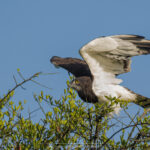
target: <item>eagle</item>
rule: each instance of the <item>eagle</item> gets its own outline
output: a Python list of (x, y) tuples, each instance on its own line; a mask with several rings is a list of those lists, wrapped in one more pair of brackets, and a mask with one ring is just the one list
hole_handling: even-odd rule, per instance
[[(119, 84), (123, 81), (117, 77), (118, 75), (129, 72), (131, 64), (131, 57), (135, 56), (142, 55), (150, 54), (150, 40), (145, 39), (145, 37), (137, 35), (114, 35), (112, 36), (105, 36), (97, 38), (91, 41), (82, 47), (79, 51), (80, 54), (84, 60), (76, 58), (66, 57), (68, 58), (62, 58), (57, 56), (53, 56), (49, 61), (57, 67), (61, 67), (65, 69), (76, 77), (69, 83), (69, 87), (70, 87), (76, 90), (80, 98), (84, 101), (90, 103), (98, 103), (102, 104), (111, 101), (107, 97), (113, 97), (118, 98), (125, 101), (129, 101), (137, 104), (144, 108), (150, 108), (150, 98), (148, 98), (139, 94), (135, 93), (127, 88)], [(116, 105), (114, 109), (114, 113), (118, 114), (120, 110), (120, 106)]]

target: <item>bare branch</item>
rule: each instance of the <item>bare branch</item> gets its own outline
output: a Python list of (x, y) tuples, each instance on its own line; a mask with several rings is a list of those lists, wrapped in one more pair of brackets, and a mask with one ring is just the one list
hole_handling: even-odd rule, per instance
[(129, 125), (125, 127), (120, 129), (113, 134), (113, 135), (104, 142), (100, 148), (100, 149), (104, 146), (117, 134), (123, 130), (124, 130), (128, 128), (140, 125), (150, 125), (149, 123), (138, 123), (140, 124)]
[(51, 90), (53, 88), (50, 88), (36, 81), (31, 79), (31, 81), (38, 85)]
[[(9, 91), (1, 100), (0, 103), (1, 103), (14, 91), (19, 87), (20, 87), (25, 83), (32, 80), (34, 78), (40, 75), (41, 73), (42, 72), (37, 72), (39, 73), (36, 73), (30, 77), (24, 80), (20, 83), (17, 83), (16, 81), (16, 86), (10, 90)], [(7, 100), (5, 104), (8, 102)]]

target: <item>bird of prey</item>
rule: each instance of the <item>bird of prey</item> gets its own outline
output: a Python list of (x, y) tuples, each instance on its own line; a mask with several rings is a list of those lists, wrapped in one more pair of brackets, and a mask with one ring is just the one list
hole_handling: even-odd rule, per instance
[[(77, 91), (80, 98), (86, 102), (93, 103), (99, 102), (100, 103), (104, 103), (109, 101), (107, 97), (115, 97), (121, 99), (125, 101), (130, 101), (135, 103), (145, 108), (150, 107), (150, 99), (139, 94), (137, 94), (119, 84), (123, 81), (117, 78), (117, 75), (125, 73), (130, 71), (131, 57), (141, 55), (150, 54), (150, 40), (146, 40), (143, 36), (135, 35), (115, 35), (113, 36), (100, 37), (91, 41), (82, 47), (79, 51), (80, 54), (84, 60), (79, 59), (75, 58), (62, 58), (57, 56), (53, 56), (50, 60), (51, 63), (58, 67), (62, 67), (75, 76), (75, 80), (71, 81), (69, 86)], [(114, 108), (114, 113), (118, 114), (120, 107)]]

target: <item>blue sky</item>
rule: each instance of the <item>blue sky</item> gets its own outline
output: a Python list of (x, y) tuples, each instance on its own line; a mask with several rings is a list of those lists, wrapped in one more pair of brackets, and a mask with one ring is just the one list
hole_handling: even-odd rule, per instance
[[(27, 77), (37, 72), (41, 71), (45, 73), (59, 72), (56, 75), (42, 76), (38, 79), (39, 82), (49, 87), (53, 88), (52, 90), (46, 89), (36, 85), (33, 83), (28, 83), (23, 86), (28, 89), (26, 90), (18, 89), (15, 94), (14, 98), (16, 102), (26, 99), (28, 101), (26, 108), (28, 110), (32, 110), (38, 107), (36, 103), (33, 99), (33, 93), (40, 93), (41, 90), (57, 98), (63, 95), (63, 90), (66, 86), (66, 81), (68, 78), (67, 72), (62, 69), (57, 70), (50, 64), (49, 60), (52, 56), (73, 57), (81, 58), (78, 51), (83, 45), (96, 37), (119, 34), (133, 34), (142, 35), (149, 39), (150, 39), (150, 8), (149, 10), (150, 1), (146, 0), (127, 0), (123, 1), (119, 0), (112, 1), (108, 0), (74, 0), (76, 1), (66, 0), (61, 1), (55, 0), (4, 0), (0, 0), (0, 53), (1, 51), (0, 60), (0, 94), (1, 96), (14, 86), (13, 76), (14, 74), (18, 81), (20, 80), (17, 74), (17, 68), (19, 68), (24, 76)], [(132, 72), (119, 76), (125, 81), (121, 84), (132, 90), (145, 96), (150, 97), (150, 70), (149, 66), (150, 62), (150, 56), (141, 56), (133, 58), (132, 68)], [(132, 107), (131, 114), (135, 111), (136, 107)], [(44, 106), (47, 110), (50, 108)], [(37, 119), (40, 116), (36, 116)]]

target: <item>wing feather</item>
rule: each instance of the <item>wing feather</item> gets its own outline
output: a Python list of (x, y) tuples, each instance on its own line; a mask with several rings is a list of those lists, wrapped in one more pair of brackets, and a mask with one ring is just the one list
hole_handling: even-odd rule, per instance
[[(113, 74), (120, 74), (125, 73), (130, 71), (131, 57), (134, 56), (145, 54), (149, 54), (150, 52), (150, 40), (145, 40), (143, 36), (133, 35), (114, 35), (116, 36), (102, 37), (95, 39), (84, 46), (80, 49), (80, 53), (89, 66), (92, 73), (93, 75), (95, 70), (93, 70), (94, 66), (94, 64), (92, 67), (92, 65), (88, 59), (91, 57), (91, 59), (95, 59), (96, 62), (95, 63), (99, 64), (99, 67), (100, 67), (106, 72)], [(96, 69), (97, 71), (98, 69), (98, 68)]]
[(115, 36), (103, 37), (95, 39), (92, 41), (88, 43), (79, 50), (80, 54), (89, 66), (91, 73), (93, 77), (92, 88), (94, 92), (99, 99), (99, 101), (101, 101), (105, 100), (105, 96), (120, 97), (124, 99), (135, 99), (135, 95), (125, 90), (123, 87), (119, 85), (122, 81), (114, 76), (116, 75), (128, 72), (130, 71), (131, 57), (144, 54), (149, 54), (150, 52), (150, 42), (149, 40), (145, 40), (144, 37), (135, 35), (117, 35)]
[(57, 56), (53, 56), (50, 60), (50, 62), (56, 66), (57, 67), (61, 67), (65, 69), (69, 72), (73, 74), (75, 77), (86, 76), (91, 76), (91, 73), (89, 68), (86, 62), (80, 59), (74, 58), (62, 58)]

